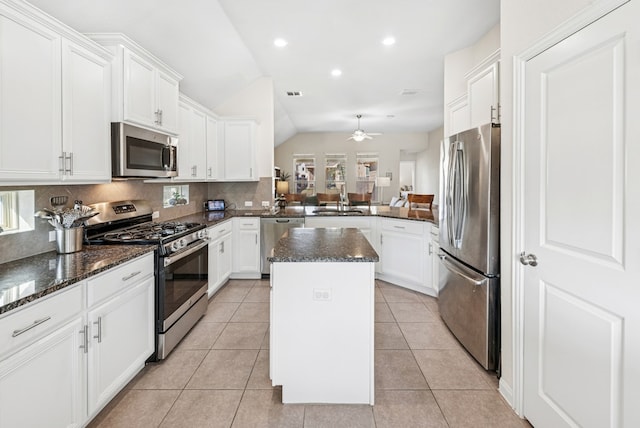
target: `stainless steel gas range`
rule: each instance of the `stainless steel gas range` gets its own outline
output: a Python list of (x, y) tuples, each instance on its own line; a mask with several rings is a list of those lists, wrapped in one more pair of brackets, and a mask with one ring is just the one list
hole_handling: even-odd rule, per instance
[(86, 236), (88, 244), (156, 244), (156, 312), (156, 355), (151, 359), (164, 359), (186, 334), (206, 312), (207, 304), (208, 264), (208, 240), (204, 224), (169, 221), (158, 223), (152, 221), (152, 209), (148, 202), (143, 200), (129, 200), (131, 201), (109, 202), (91, 205), (100, 214), (87, 221)]

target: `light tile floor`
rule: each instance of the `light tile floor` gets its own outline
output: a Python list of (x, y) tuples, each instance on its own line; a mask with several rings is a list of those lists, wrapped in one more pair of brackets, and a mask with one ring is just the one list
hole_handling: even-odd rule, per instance
[(231, 280), (210, 301), (206, 314), (164, 362), (148, 364), (137, 377), (95, 418), (89, 427), (187, 427), (191, 428), (208, 427), (379, 427), (528, 427), (528, 423), (518, 418), (497, 392), (498, 381), (494, 374), (484, 371), (466, 352), (448, 330), (439, 317), (437, 302), (434, 298), (380, 281), (376, 281), (375, 344), (375, 405), (282, 405), (280, 387), (272, 388), (269, 376), (269, 280)]

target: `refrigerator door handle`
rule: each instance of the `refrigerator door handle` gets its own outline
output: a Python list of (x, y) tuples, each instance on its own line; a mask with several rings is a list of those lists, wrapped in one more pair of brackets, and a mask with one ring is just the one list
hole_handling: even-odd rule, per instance
[(456, 155), (456, 215), (454, 241), (454, 248), (462, 248), (462, 236), (465, 220), (468, 201), (468, 191), (466, 167), (466, 159), (463, 142), (458, 142), (457, 146)]
[(447, 226), (447, 238), (451, 247), (454, 247), (454, 231), (453, 227), (454, 207), (454, 193), (455, 185), (454, 181), (455, 175), (455, 170), (457, 151), (456, 147), (458, 142), (454, 142), (449, 147), (449, 163), (447, 185), (447, 195), (446, 200), (447, 204), (446, 208), (447, 210), (446, 214)]
[(447, 259), (445, 255), (441, 255), (440, 258), (442, 261), (445, 268), (454, 273), (460, 276), (472, 284), (478, 286), (483, 284), (486, 279), (478, 280), (470, 277), (464, 272), (455, 265), (449, 261)]

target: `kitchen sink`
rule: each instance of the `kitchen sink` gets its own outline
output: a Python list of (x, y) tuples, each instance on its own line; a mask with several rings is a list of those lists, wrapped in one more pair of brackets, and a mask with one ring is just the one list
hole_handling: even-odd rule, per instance
[(364, 215), (363, 211), (359, 209), (337, 209), (323, 208), (320, 208), (313, 210), (313, 213), (322, 216), (353, 216)]

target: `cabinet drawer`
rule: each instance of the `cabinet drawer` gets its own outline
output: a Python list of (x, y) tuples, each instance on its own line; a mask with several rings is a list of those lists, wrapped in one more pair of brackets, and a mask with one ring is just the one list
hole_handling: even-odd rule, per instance
[(240, 230), (255, 230), (259, 229), (260, 219), (255, 217), (251, 217), (247, 218), (235, 218), (234, 220), (236, 223), (236, 227)]
[(415, 221), (407, 220), (399, 220), (383, 219), (382, 224), (382, 228), (383, 230), (399, 232), (403, 233), (416, 234), (424, 234), (424, 223)]
[(125, 264), (111, 269), (104, 273), (88, 280), (87, 285), (87, 292), (88, 306), (90, 307), (97, 302), (127, 288), (139, 282), (148, 276), (154, 274), (153, 252)]
[(0, 355), (4, 356), (41, 337), (66, 320), (81, 312), (83, 308), (82, 283), (78, 283), (29, 304), (23, 308), (19, 309), (0, 320)]
[(208, 236), (210, 240), (214, 240), (220, 237), (232, 232), (232, 222), (229, 220), (223, 223), (218, 224), (212, 227), (208, 228)]

